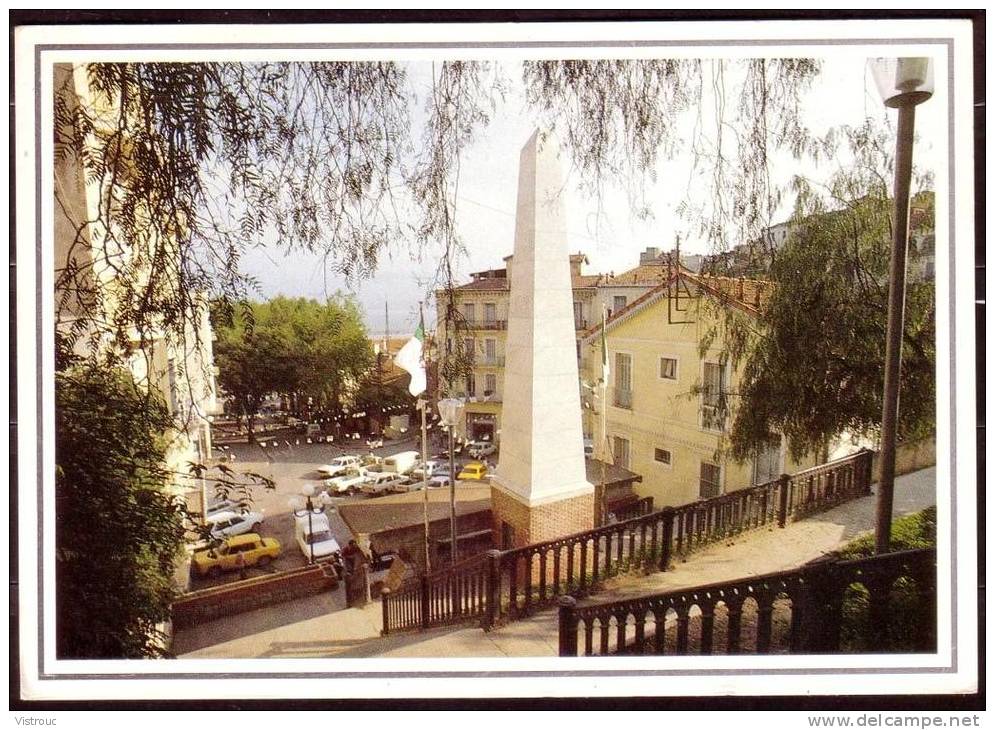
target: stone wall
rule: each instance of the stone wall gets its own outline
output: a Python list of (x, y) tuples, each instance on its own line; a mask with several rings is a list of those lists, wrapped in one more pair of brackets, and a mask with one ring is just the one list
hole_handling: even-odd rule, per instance
[(224, 616), (230, 616), (274, 604), (333, 590), (337, 587), (338, 582), (334, 569), (329, 564), (320, 564), (188, 593), (172, 604), (172, 622), (174, 631)]
[[(915, 442), (898, 444), (896, 451), (896, 476), (905, 474), (936, 465), (936, 447), (935, 438), (930, 438)], [(880, 475), (880, 454), (877, 450), (874, 455), (873, 470), (873, 481), (879, 481)]]

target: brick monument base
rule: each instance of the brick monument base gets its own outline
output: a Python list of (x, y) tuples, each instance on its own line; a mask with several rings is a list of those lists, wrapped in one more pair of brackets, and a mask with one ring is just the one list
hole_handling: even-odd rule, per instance
[(515, 495), (492, 483), (491, 488), (491, 509), (494, 533), (494, 546), (500, 549), (510, 549), (555, 539), (567, 535), (592, 529), (594, 525), (595, 497), (593, 492), (537, 504), (531, 506)]

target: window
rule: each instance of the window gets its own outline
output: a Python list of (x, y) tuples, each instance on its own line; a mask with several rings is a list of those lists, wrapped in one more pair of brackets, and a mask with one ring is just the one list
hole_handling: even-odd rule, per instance
[(702, 402), (702, 429), (720, 431), (724, 429), (726, 407), (726, 380), (725, 369), (721, 364), (705, 362), (703, 367)]
[(485, 360), (487, 364), (496, 364), (497, 360), (496, 351), (496, 340), (492, 339), (485, 339)]
[(492, 324), (496, 321), (496, 305), (493, 303), (484, 303), (484, 322)]
[(613, 437), (613, 453), (615, 465), (625, 468), (629, 468), (630, 462), (630, 444), (629, 440), (618, 436)]
[(475, 320), (475, 305), (471, 303), (463, 303), (463, 315), (467, 322), (472, 324)]
[(578, 301), (573, 302), (575, 326), (576, 329), (583, 329), (585, 325), (583, 317), (582, 302)]
[(463, 344), (463, 353), (466, 358), (471, 361), (474, 359), (475, 349), (475, 342), (473, 338), (465, 338)]
[(466, 385), (467, 395), (472, 397), (476, 395), (475, 378), (473, 374), (469, 374), (466, 378)]
[(616, 353), (614, 375), (615, 373), (615, 390), (614, 405), (618, 407), (632, 409), (632, 359), (631, 355), (623, 353)]
[(496, 374), (490, 373), (485, 375), (485, 389), (484, 396), (492, 396), (496, 394)]
[(627, 304), (627, 297), (623, 295), (614, 295), (613, 298), (613, 313), (616, 313), (625, 308)]
[(662, 448), (654, 448), (654, 459), (658, 462), (667, 465), (671, 465), (672, 461), (672, 456), (670, 451)]
[(669, 357), (661, 357), (659, 363), (659, 377), (662, 379), (677, 380), (677, 359)]
[(721, 468), (717, 465), (706, 462), (701, 462), (700, 471), (699, 498), (706, 499), (718, 496), (721, 492)]

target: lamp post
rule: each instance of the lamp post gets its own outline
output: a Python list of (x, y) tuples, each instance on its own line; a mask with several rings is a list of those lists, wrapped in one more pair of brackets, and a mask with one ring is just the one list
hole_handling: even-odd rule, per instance
[(906, 266), (915, 107), (930, 98), (933, 92), (933, 75), (931, 59), (925, 58), (880, 58), (869, 61), (873, 77), (886, 106), (898, 109), (898, 124), (895, 161), (893, 239), (890, 260), (884, 389), (880, 454), (880, 473), (875, 531), (876, 553), (881, 554), (889, 551), (894, 488), (896, 445), (906, 281)]
[(308, 528), (307, 539), (309, 547), (309, 564), (314, 564), (313, 525), (313, 514), (323, 514), (326, 506), (333, 502), (326, 492), (321, 492), (318, 498), (319, 506), (315, 506), (313, 499), (315, 495), (315, 487), (311, 484), (307, 484), (302, 487), (301, 496), (296, 496), (287, 501), (296, 518), (301, 518), (306, 515), (308, 519)]
[(451, 563), (455, 563), (457, 559), (457, 541), (455, 495), (455, 488), (456, 477), (454, 465), (454, 430), (460, 419), (464, 406), (464, 400), (455, 398), (447, 398), (439, 401), (437, 405), (442, 422), (448, 432), (450, 493), (451, 551)]

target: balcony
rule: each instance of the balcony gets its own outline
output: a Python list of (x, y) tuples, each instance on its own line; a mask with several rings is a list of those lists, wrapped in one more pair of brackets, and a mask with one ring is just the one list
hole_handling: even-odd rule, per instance
[(623, 388), (615, 387), (613, 395), (613, 405), (616, 407), (628, 409), (632, 410), (632, 390)]
[(507, 321), (498, 319), (483, 319), (481, 320), (466, 320), (466, 326), (472, 330), (496, 330), (503, 331), (507, 329)]
[(474, 366), (485, 367), (504, 367), (505, 363), (505, 356), (485, 356), (473, 362)]
[(588, 329), (589, 325), (588, 321), (586, 319), (582, 318), (575, 317), (575, 329), (579, 331), (580, 330), (584, 330)]
[(703, 405), (701, 411), (701, 428), (710, 431), (720, 432), (725, 430), (725, 415), (724, 410), (718, 406), (710, 405)]

